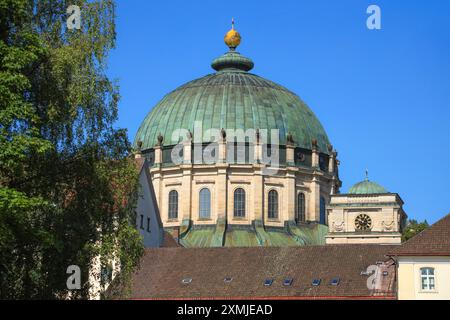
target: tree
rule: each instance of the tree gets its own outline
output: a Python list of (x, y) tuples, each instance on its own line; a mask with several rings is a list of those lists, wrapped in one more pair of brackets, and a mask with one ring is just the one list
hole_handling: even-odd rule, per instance
[[(135, 216), (134, 210), (138, 184), (134, 164), (129, 160), (130, 144), (124, 130), (114, 128), (119, 98), (118, 86), (106, 76), (107, 54), (115, 45), (114, 1), (110, 0), (89, 1), (85, 0), (0, 0), (0, 299), (62, 298), (66, 295), (67, 266), (78, 265), (82, 271), (83, 289), (72, 294), (76, 298), (87, 298), (89, 289), (88, 274), (93, 258), (101, 254), (104, 261), (114, 256), (119, 258), (122, 266), (121, 280), (125, 283), (136, 266), (143, 251), (139, 235), (134, 226)], [(67, 30), (67, 7), (74, 4), (81, 8), (81, 29)]]
[(413, 219), (414, 220), (409, 220), (403, 232), (402, 237), (402, 241), (405, 242), (429, 227), (429, 225), (427, 221), (419, 222)]

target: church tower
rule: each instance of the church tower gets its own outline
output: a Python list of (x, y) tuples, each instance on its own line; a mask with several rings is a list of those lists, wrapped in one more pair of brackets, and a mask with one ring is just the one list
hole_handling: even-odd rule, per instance
[(367, 244), (401, 244), (401, 233), (407, 217), (402, 207), (404, 203), (397, 193), (388, 192), (385, 188), (378, 184), (369, 180), (367, 172), (365, 180), (354, 185), (347, 194), (340, 194), (332, 195), (327, 210), (329, 225), (329, 233), (326, 238), (326, 244), (352, 244), (356, 243)]

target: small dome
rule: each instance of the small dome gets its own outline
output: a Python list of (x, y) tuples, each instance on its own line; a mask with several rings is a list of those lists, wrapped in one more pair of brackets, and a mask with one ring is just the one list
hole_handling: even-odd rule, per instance
[(363, 181), (356, 184), (352, 187), (350, 189), (348, 193), (349, 194), (384, 194), (389, 193), (384, 187), (374, 182), (372, 182), (367, 179)]

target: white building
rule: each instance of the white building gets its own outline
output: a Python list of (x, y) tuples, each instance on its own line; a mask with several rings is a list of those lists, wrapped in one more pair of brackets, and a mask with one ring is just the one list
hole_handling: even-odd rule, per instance
[(139, 191), (139, 196), (136, 211), (136, 226), (143, 238), (145, 248), (161, 247), (163, 245), (164, 237), (164, 231), (160, 216), (155, 194), (151, 180), (150, 173), (147, 161), (138, 154), (135, 159), (139, 176), (139, 182), (140, 186)]
[(412, 238), (397, 249), (388, 254), (397, 262), (397, 268), (398, 286), (397, 291), (399, 300), (450, 300), (450, 214), (449, 214), (426, 230)]

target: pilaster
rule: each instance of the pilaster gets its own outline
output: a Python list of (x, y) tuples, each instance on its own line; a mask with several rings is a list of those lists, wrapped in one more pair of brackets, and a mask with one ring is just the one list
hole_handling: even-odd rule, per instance
[[(264, 221), (264, 177), (263, 173), (264, 165), (254, 165), (254, 173), (253, 198), (253, 202), (250, 207), (253, 207), (254, 221)], [(246, 213), (249, 214), (251, 213)]]
[(217, 172), (216, 195), (215, 199), (216, 205), (217, 219), (223, 221), (227, 222), (227, 207), (228, 195), (227, 180), (227, 176), (228, 164), (217, 164)]
[(191, 207), (192, 191), (192, 165), (182, 165), (181, 168), (183, 173), (182, 180), (182, 189), (179, 195), (179, 203), (181, 203), (180, 210), (179, 212), (183, 221), (187, 220), (191, 220), (191, 213), (192, 205)]
[(155, 146), (154, 149), (155, 159), (154, 164), (158, 166), (160, 166), (161, 165), (163, 161), (162, 156), (162, 147), (159, 145)]
[(312, 167), (315, 168), (319, 168), (319, 149), (317, 144), (317, 140), (315, 139), (313, 139), (312, 142)]
[(258, 128), (256, 131), (256, 134), (254, 146), (254, 163), (259, 164), (261, 163), (263, 158), (262, 151), (262, 144), (260, 134), (260, 132)]
[(187, 138), (183, 142), (183, 163), (186, 164), (191, 164), (192, 162), (192, 138), (189, 134)]
[(227, 156), (226, 137), (226, 133), (224, 129), (222, 129), (220, 139), (219, 137), (218, 146), (218, 163), (226, 163)]
[(329, 173), (334, 173), (335, 171), (335, 164), (336, 160), (335, 162), (337, 156), (337, 152), (333, 151), (330, 156), (329, 160), (329, 164), (328, 168)]
[(286, 174), (287, 184), (287, 216), (287, 220), (291, 221), (295, 221), (296, 196), (296, 185), (295, 180), (296, 182), (296, 176), (295, 171), (292, 171), (288, 169)]
[(311, 184), (311, 194), (309, 204), (309, 209), (307, 213), (307, 221), (320, 221), (320, 186), (317, 175), (314, 175)]
[(295, 160), (294, 156), (295, 152), (295, 146), (291, 144), (287, 144), (286, 147), (286, 161), (288, 166), (295, 166)]

